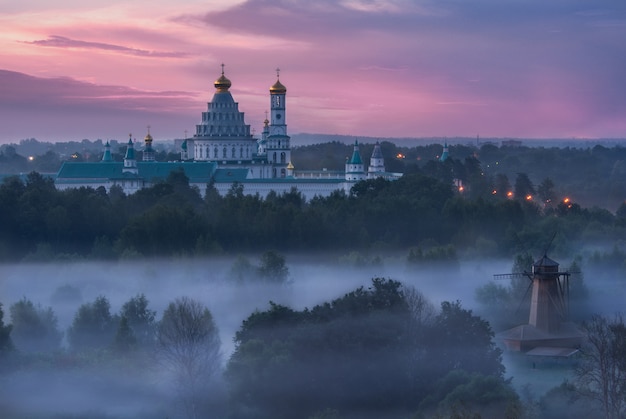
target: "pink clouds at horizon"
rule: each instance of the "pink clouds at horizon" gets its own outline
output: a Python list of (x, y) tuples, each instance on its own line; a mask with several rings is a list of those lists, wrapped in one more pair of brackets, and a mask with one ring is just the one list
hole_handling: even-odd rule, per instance
[[(626, 5), (616, 0), (599, 0), (591, 10), (583, 0), (556, 0), (548, 4), (535, 0), (502, 3), (495, 0), (478, 0), (470, 5), (457, 1), (418, 1), (250, 0), (233, 4), (187, 0), (177, 10), (165, 2), (133, 2), (132, 7), (113, 1), (91, 9), (84, 4), (73, 13), (69, 1), (62, 13), (48, 5), (46, 9), (0, 11), (0, 20), (6, 28), (0, 38), (0, 143), (34, 137), (45, 142), (83, 139), (123, 139), (132, 131), (139, 134), (150, 124), (154, 138), (178, 138), (193, 131), (213, 93), (212, 83), (219, 75), (222, 61), (232, 85), (231, 91), (247, 121), (259, 133), (269, 104), (268, 87), (276, 80), (275, 67), (281, 67), (280, 79), (287, 87), (289, 131), (377, 137), (425, 137), (462, 136), (539, 138), (572, 137), (621, 138), (626, 136), (626, 43)], [(145, 16), (136, 14), (142, 3), (147, 7)]]

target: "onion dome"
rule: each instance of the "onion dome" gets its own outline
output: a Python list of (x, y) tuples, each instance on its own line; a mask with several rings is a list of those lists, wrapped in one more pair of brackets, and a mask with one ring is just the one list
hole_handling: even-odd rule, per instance
[(222, 70), (221, 75), (214, 83), (214, 85), (218, 93), (221, 92), (227, 92), (228, 90), (231, 86), (231, 81), (227, 78), (225, 77), (224, 72), (224, 64), (222, 64)]
[(144, 140), (145, 143), (147, 144), (151, 144), (153, 140), (153, 138), (149, 132), (145, 137)]
[(287, 90), (285, 86), (279, 81), (281, 80), (277, 80), (270, 88), (270, 94), (285, 94)]

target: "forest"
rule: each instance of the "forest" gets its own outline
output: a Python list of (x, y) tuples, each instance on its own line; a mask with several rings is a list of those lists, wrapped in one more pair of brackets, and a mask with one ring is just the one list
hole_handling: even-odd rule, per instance
[[(598, 312), (588, 272), (601, 270), (611, 281), (613, 303), (623, 295), (626, 266), (626, 174), (622, 172), (626, 155), (622, 147), (562, 150), (491, 146), (451, 146), (451, 159), (437, 161), (441, 146), (403, 148), (383, 142), (383, 153), (400, 157), (388, 159), (388, 170), (405, 173), (397, 182), (376, 179), (358, 182), (349, 193), (338, 192), (306, 201), (297, 190), (263, 197), (246, 195), (242, 185), (236, 184), (222, 197), (212, 188), (202, 197), (182, 172), (172, 172), (166, 180), (129, 196), (117, 188), (55, 190), (52, 178), (36, 171), (5, 176), (0, 185), (0, 256), (2, 270), (0, 305), (0, 375), (0, 416), (10, 418), (301, 418), (305, 419), (400, 418), (519, 418), (590, 417), (597, 411), (607, 418), (620, 418), (626, 413), (626, 327), (620, 313)], [(572, 316), (589, 337), (568, 379), (543, 394), (529, 395), (513, 385), (495, 332), (520, 320), (514, 307), (527, 286), (517, 283), (471, 282), (471, 298), (452, 292), (472, 275), (491, 276), (480, 264), (503, 259), (511, 271), (525, 270), (543, 252), (571, 263), (572, 297), (580, 302)], [(296, 298), (298, 286), (308, 283), (305, 267), (288, 261), (305, 258), (330, 270), (314, 277), (333, 281), (326, 295), (303, 303)], [(302, 169), (308, 155), (327, 156), (329, 169), (336, 163), (342, 143), (301, 147)], [(129, 273), (137, 266), (176, 288), (153, 294), (161, 283)], [(427, 278), (448, 289), (445, 297), (436, 298), (426, 292)], [(215, 304), (232, 294), (244, 300), (218, 311)], [(90, 389), (79, 403), (66, 398)], [(90, 282), (109, 271), (117, 274), (100, 282)], [(30, 399), (39, 400), (46, 409), (37, 411)], [(464, 271), (469, 260), (476, 263), (474, 271)], [(10, 159), (4, 148), (0, 166)], [(195, 288), (184, 289), (190, 275)], [(71, 270), (82, 269), (70, 282)], [(240, 312), (235, 320), (223, 313)], [(21, 271), (35, 266), (44, 272)], [(120, 290), (133, 290), (121, 297)]]

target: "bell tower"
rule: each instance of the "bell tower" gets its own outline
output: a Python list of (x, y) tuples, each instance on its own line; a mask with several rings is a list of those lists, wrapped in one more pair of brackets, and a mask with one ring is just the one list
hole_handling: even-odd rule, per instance
[(280, 70), (276, 68), (277, 76), (277, 80), (270, 88), (270, 117), (269, 134), (267, 138), (266, 154), (268, 163), (272, 166), (271, 178), (283, 178), (289, 176), (287, 166), (291, 161), (290, 137), (287, 135), (286, 116), (286, 88), (279, 80)]
[(287, 89), (279, 80), (280, 69), (276, 68), (277, 76), (277, 80), (275, 84), (270, 87), (271, 107), (271, 116), (270, 135), (286, 135), (286, 109), (285, 102)]

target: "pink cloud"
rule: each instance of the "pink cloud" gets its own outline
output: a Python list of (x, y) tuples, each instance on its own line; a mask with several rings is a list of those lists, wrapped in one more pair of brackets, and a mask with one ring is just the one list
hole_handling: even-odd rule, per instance
[(93, 49), (118, 52), (124, 54), (133, 55), (143, 57), (168, 58), (184, 58), (189, 56), (190, 54), (182, 52), (166, 52), (152, 51), (99, 42), (94, 42), (71, 39), (63, 36), (52, 35), (47, 38), (49, 39), (31, 41), (26, 43), (39, 46), (61, 48), (89, 49)]

